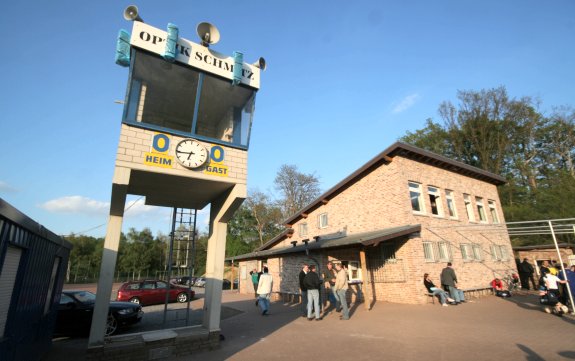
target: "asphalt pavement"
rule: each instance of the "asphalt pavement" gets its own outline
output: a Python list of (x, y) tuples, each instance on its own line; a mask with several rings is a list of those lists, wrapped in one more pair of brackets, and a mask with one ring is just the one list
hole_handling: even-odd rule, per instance
[[(543, 312), (535, 294), (517, 294), (510, 298), (504, 299), (491, 296), (482, 297), (457, 306), (443, 307), (439, 305), (407, 305), (378, 302), (369, 312), (362, 304), (352, 305), (351, 320), (340, 320), (338, 313), (332, 312), (320, 321), (309, 321), (300, 314), (299, 305), (276, 302), (272, 304), (269, 316), (262, 316), (260, 310), (255, 306), (253, 296), (239, 294), (233, 291), (223, 291), (223, 307), (231, 311), (222, 313), (221, 332), (224, 337), (219, 349), (171, 359), (176, 361), (191, 360), (297, 360), (301, 359), (328, 360), (351, 359), (355, 361), (368, 360), (506, 360), (575, 360), (575, 317), (571, 314), (560, 317)], [(45, 361), (59, 360), (64, 361), (81, 359), (87, 343), (85, 339), (57, 340)], [(195, 301), (194, 309), (201, 310), (203, 298)]]

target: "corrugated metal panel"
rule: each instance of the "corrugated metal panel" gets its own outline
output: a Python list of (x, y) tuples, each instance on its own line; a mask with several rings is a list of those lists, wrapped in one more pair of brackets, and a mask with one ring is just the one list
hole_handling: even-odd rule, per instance
[(13, 290), (19, 267), (22, 251), (22, 250), (16, 247), (8, 246), (6, 254), (0, 275), (0, 338), (4, 337), (6, 322), (11, 302)]

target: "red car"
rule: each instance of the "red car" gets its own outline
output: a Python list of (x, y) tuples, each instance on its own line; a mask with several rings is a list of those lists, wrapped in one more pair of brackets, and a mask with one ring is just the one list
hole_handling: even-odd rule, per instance
[(167, 283), (167, 282), (160, 280), (144, 280), (142, 281), (135, 281), (124, 283), (119, 289), (117, 293), (117, 301), (127, 301), (143, 305), (160, 304), (165, 302), (167, 291), (169, 294), (169, 302), (178, 302), (183, 303), (194, 298), (195, 292), (189, 288)]

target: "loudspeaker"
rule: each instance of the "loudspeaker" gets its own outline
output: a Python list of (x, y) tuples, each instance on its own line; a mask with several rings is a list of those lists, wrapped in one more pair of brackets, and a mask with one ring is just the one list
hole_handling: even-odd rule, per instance
[(256, 62), (252, 64), (254, 66), (262, 70), (265, 70), (266, 68), (266, 62), (264, 58), (262, 57), (260, 57)]
[(136, 21), (143, 22), (143, 19), (139, 16), (138, 7), (134, 5), (130, 5), (124, 10), (124, 14), (123, 15), (125, 20), (132, 21)]
[(203, 46), (207, 47), (211, 44), (217, 43), (220, 39), (220, 34), (217, 28), (213, 25), (207, 22), (203, 22), (197, 25), (197, 33), (201, 40)]

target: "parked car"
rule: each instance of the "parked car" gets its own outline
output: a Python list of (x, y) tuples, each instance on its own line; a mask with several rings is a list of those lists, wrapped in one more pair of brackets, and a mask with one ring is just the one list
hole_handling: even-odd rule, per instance
[(175, 279), (175, 282), (171, 282), (181, 285), (185, 285), (187, 286), (194, 285), (195, 281), (196, 281), (196, 277), (184, 276), (183, 276)]
[[(87, 291), (63, 290), (60, 298), (60, 302), (58, 307), (57, 318), (54, 334), (65, 336), (84, 336), (89, 334), (90, 330), (95, 301), (96, 296), (92, 293)], [(136, 304), (127, 302), (110, 302), (105, 334), (108, 336), (113, 334), (119, 329), (140, 322), (143, 315), (142, 307)]]
[(205, 287), (206, 279), (203, 277), (198, 277), (194, 283), (194, 286), (197, 287)]
[(145, 305), (157, 304), (164, 303), (166, 298), (166, 293), (170, 294), (168, 298), (169, 302), (178, 302), (183, 303), (194, 298), (195, 292), (187, 287), (171, 284), (161, 280), (145, 280), (141, 281), (135, 281), (124, 283), (119, 289), (117, 293), (117, 301), (128, 301), (134, 303)]
[[(231, 289), (231, 283), (228, 279), (224, 279), (223, 281), (222, 288), (223, 290), (227, 290)], [(234, 285), (233, 286), (234, 290), (237, 290), (238, 288), (239, 283), (239, 279), (236, 278), (234, 281)]]

